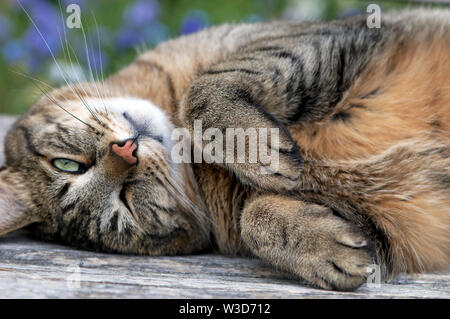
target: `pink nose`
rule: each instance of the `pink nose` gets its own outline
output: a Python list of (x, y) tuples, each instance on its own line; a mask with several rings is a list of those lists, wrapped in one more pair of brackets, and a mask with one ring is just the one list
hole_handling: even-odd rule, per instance
[(135, 165), (137, 162), (137, 158), (134, 153), (138, 146), (136, 141), (132, 140), (128, 140), (124, 143), (112, 143), (111, 148), (112, 152), (121, 158), (127, 163), (131, 165)]

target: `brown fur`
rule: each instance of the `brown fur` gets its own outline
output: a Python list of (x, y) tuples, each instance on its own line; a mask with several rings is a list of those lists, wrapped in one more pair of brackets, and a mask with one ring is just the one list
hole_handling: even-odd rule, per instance
[[(36, 231), (42, 237), (96, 250), (143, 254), (172, 254), (189, 253), (213, 246), (222, 253), (254, 255), (319, 287), (344, 290), (354, 289), (363, 283), (369, 274), (367, 267), (375, 262), (381, 265), (385, 278), (403, 272), (434, 271), (448, 268), (450, 261), (450, 76), (450, 37), (449, 12), (420, 10), (385, 16), (385, 30), (367, 30), (364, 18), (321, 24), (276, 23), (248, 25), (226, 25), (163, 43), (99, 85), (106, 100), (119, 97), (131, 109), (136, 98), (153, 102), (170, 120), (171, 125), (192, 130), (194, 119), (202, 119), (205, 127), (280, 128), (280, 169), (278, 174), (260, 174), (260, 163), (183, 164), (175, 168), (168, 158), (168, 150), (151, 130), (156, 124), (140, 123), (137, 116), (128, 121), (125, 113), (100, 109), (90, 115), (79, 100), (98, 98), (98, 87), (88, 83), (57, 89), (42, 99), (16, 123), (6, 139), (7, 168), (0, 172), (4, 184), (0, 189), (0, 234), (34, 222)], [(109, 145), (140, 134), (137, 166), (126, 167), (112, 155)], [(68, 156), (96, 172), (89, 179), (83, 175), (68, 175), (54, 170), (51, 159)], [(54, 104), (59, 104), (86, 123), (81, 123)]]
[[(450, 94), (445, 88), (450, 88), (450, 66), (447, 62), (450, 58), (450, 42), (440, 38), (430, 40), (425, 44), (421, 42), (400, 46), (381, 59), (351, 88), (342, 102), (337, 107), (335, 112), (348, 112), (350, 116), (349, 123), (338, 122), (334, 124), (330, 118), (325, 122), (308, 124), (291, 129), (294, 138), (302, 147), (303, 151), (332, 161), (369, 159), (400, 143), (417, 138), (417, 143), (407, 146), (414, 152), (435, 148), (444, 147), (447, 151), (441, 156), (448, 156), (448, 142), (450, 138)], [(445, 269), (448, 265), (450, 246), (448, 235), (450, 227), (450, 217), (448, 211), (450, 200), (448, 195), (438, 196), (435, 188), (427, 179), (426, 172), (420, 173), (422, 169), (430, 170), (433, 163), (415, 162), (411, 159), (402, 165), (396, 165), (394, 172), (383, 166), (386, 182), (398, 183), (403, 178), (400, 194), (407, 199), (399, 201), (392, 187), (389, 193), (374, 197), (371, 201), (378, 205), (372, 216), (373, 220), (390, 238), (395, 273), (402, 271), (417, 272), (427, 270)], [(434, 161), (442, 161), (441, 174), (448, 174), (448, 161), (438, 156)], [(406, 181), (411, 171), (424, 175), (415, 177), (408, 185)], [(414, 85), (410, 86), (413, 78)]]

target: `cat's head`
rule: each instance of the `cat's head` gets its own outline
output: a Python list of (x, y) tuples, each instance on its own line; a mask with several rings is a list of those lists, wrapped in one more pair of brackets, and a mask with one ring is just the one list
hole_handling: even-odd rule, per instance
[(186, 252), (204, 245), (206, 233), (202, 227), (201, 206), (189, 166), (185, 164), (175, 164), (170, 157), (172, 124), (167, 114), (149, 101), (126, 97), (95, 98), (92, 86), (79, 86), (74, 90), (67, 87), (55, 91), (40, 100), (14, 124), (5, 141), (6, 166), (0, 171), (0, 235), (33, 223), (32, 228), (44, 238), (57, 240), (80, 247), (106, 251), (146, 254), (175, 253)]

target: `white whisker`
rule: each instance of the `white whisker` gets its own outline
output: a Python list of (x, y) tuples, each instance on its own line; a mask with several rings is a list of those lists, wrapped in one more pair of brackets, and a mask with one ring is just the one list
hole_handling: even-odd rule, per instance
[(91, 127), (91, 126), (70, 112), (65, 108), (61, 105), (61, 101), (49, 95), (47, 91), (46, 91), (41, 87), (40, 87), (38, 83), (42, 83), (48, 87), (52, 90), (55, 90), (52, 86), (45, 82), (23, 73), (12, 70), (11, 71), (13, 72), (23, 76), (31, 80), (34, 85), (53, 103), (67, 113), (77, 120), (89, 127)]
[[(101, 54), (100, 34), (99, 29), (95, 15), (93, 11), (91, 9), (91, 13), (93, 17), (96, 28), (97, 34), (98, 45), (100, 64), (101, 80), (103, 91), (103, 95), (105, 98), (105, 90), (104, 92), (105, 86), (103, 70), (103, 62)], [(108, 115), (108, 110), (103, 100), (104, 99), (101, 99), (103, 103), (106, 114)], [(97, 77), (98, 79), (98, 75), (97, 73)]]
[[(93, 85), (97, 92), (97, 95), (102, 102), (103, 102), (102, 98), (99, 91), (98, 86), (93, 73), (91, 63), (91, 58), (89, 54), (89, 50), (88, 43), (86, 35), (83, 24), (81, 21), (81, 28), (83, 36), (85, 47), (85, 51), (88, 65), (88, 69), (90, 74), (91, 80), (93, 83)], [(94, 106), (96, 112), (98, 113), (98, 111), (96, 107)]]
[[(27, 16), (30, 21), (31, 22), (46, 46), (55, 63), (55, 64), (60, 72), (66, 84), (67, 84), (74, 94), (78, 95), (78, 94), (69, 83), (60, 65), (57, 61), (55, 56), (49, 45), (42, 33), (37, 26), (35, 22), (32, 18), (28, 12), (23, 6), (20, 1), (21, 0), (15, 0), (17, 1), (19, 5)], [(96, 115), (91, 112), (95, 120), (102, 124), (102, 123), (98, 118)], [(86, 106), (89, 111), (89, 108), (86, 104)]]
[(212, 223), (211, 217), (207, 216), (205, 212), (200, 210), (189, 198), (182, 190), (184, 189), (177, 181), (170, 176), (165, 176), (168, 183), (168, 189), (177, 200), (180, 201), (189, 208), (193, 215), (197, 220), (200, 227), (205, 234), (209, 233), (209, 229), (205, 222)]
[[(85, 95), (88, 96), (88, 95), (79, 76), (78, 75), (75, 71), (75, 69), (74, 65), (70, 51), (72, 51), (74, 57), (77, 65), (81, 66), (81, 64), (75, 51), (72, 45), (68, 42), (67, 38), (67, 34), (64, 27), (63, 28), (65, 43), (65, 47), (67, 51), (67, 58), (66, 56), (66, 52), (63, 45), (63, 51), (66, 59), (66, 61), (68, 56), (70, 63), (72, 71), (72, 73), (77, 74), (77, 79), (76, 79), (79, 86)], [(77, 94), (78, 97), (92, 115), (94, 116), (93, 112), (88, 104), (82, 96)], [(60, 13), (63, 25), (64, 25), (64, 20), (62, 12), (62, 9), (60, 1), (58, 1), (59, 3), (60, 9)], [(60, 39), (62, 42), (61, 36), (60, 34)]]

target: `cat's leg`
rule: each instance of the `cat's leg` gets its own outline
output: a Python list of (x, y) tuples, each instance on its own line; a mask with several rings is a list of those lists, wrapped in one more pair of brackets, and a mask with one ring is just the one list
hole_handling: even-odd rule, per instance
[[(319, 122), (333, 114), (335, 108), (360, 73), (366, 66), (371, 55), (358, 53), (345, 49), (356, 41), (351, 37), (343, 39), (331, 36), (299, 40), (295, 44), (277, 39), (273, 42), (256, 44), (218, 64), (213, 65), (196, 79), (186, 91), (180, 104), (179, 115), (181, 122), (190, 130), (192, 137), (196, 121), (201, 122), (202, 133), (211, 128), (217, 128), (225, 136), (228, 128), (241, 128), (246, 131), (253, 129), (257, 130), (274, 128), (279, 130), (279, 147), (274, 139), (268, 138), (268, 150), (278, 150), (279, 159), (275, 169), (264, 170), (261, 163), (236, 163), (225, 162), (224, 166), (233, 171), (244, 183), (263, 188), (279, 191), (285, 189), (290, 190), (298, 186), (298, 178), (301, 171), (301, 156), (297, 146), (288, 129), (300, 123)], [(235, 145), (234, 153), (239, 154), (243, 150), (238, 150)], [(261, 170), (265, 173), (272, 170), (273, 174), (261, 174)], [(363, 41), (360, 46), (369, 45)], [(259, 147), (257, 153), (264, 153)]]
[(316, 286), (327, 289), (346, 290), (352, 290), (364, 283), (373, 270), (370, 265), (373, 264), (373, 247), (358, 228), (349, 222), (335, 215), (329, 208), (278, 195), (262, 195), (250, 201), (244, 208), (241, 219), (241, 231), (243, 240), (254, 254), (278, 268), (298, 276)]
[[(278, 191), (283, 190), (293, 190), (298, 184), (302, 163), (301, 156), (297, 145), (284, 125), (272, 115), (265, 110), (252, 92), (252, 84), (249, 79), (242, 78), (240, 72), (228, 72), (224, 71), (217, 74), (206, 74), (195, 81), (185, 95), (180, 108), (180, 120), (189, 131), (195, 145), (200, 145), (194, 138), (198, 134), (202, 135), (206, 131), (212, 129), (220, 132), (223, 138), (223, 160), (215, 162), (232, 170), (242, 182), (256, 187)], [(275, 161), (262, 163), (259, 155), (263, 152), (275, 155), (270, 157)], [(255, 151), (258, 156), (257, 160), (252, 162), (249, 155)], [(204, 146), (208, 143), (203, 141), (203, 153), (208, 152)], [(265, 134), (266, 143), (259, 137)], [(239, 156), (244, 156), (244, 160), (239, 160)], [(239, 148), (239, 144), (245, 146)], [(195, 130), (201, 128), (200, 132)], [(240, 144), (239, 139), (244, 142)]]

